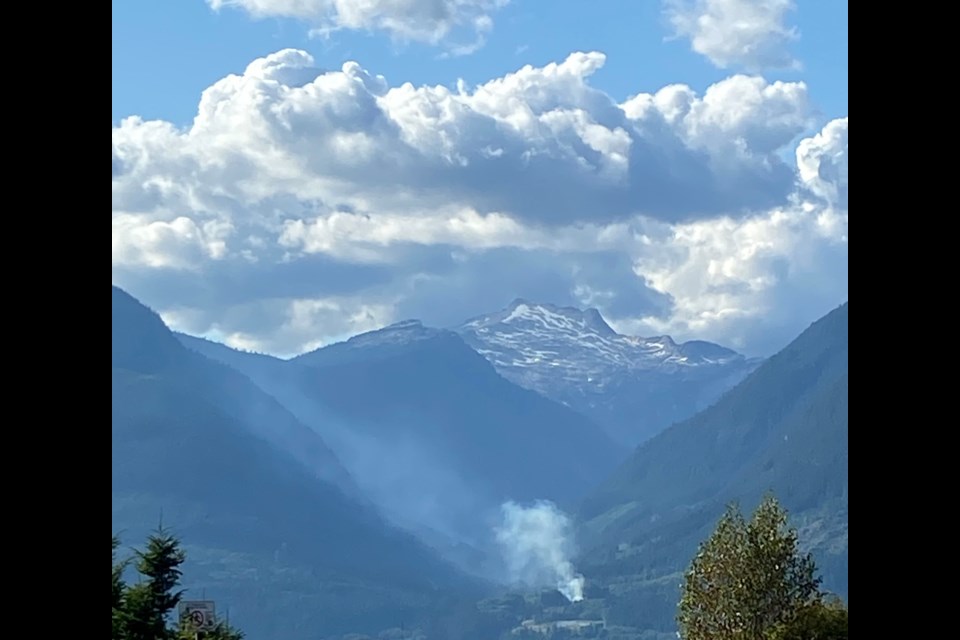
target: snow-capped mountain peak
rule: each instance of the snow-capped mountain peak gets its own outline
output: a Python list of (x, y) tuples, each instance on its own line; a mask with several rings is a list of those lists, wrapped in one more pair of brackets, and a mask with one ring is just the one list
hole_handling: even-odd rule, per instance
[(559, 368), (580, 379), (594, 378), (594, 382), (601, 385), (608, 370), (648, 369), (669, 366), (687, 367), (718, 364), (744, 358), (733, 351), (710, 343), (698, 342), (678, 344), (668, 336), (645, 338), (617, 334), (605, 321), (596, 309), (582, 309), (530, 302), (519, 298), (502, 311), (469, 320), (457, 329), (467, 342), (499, 368), (527, 368), (539, 366), (549, 367), (553, 373)]
[[(515, 383), (591, 414), (590, 409), (608, 398), (607, 393), (614, 389), (638, 399), (640, 394), (665, 392), (667, 386), (686, 385), (697, 378), (696, 388), (710, 389), (704, 397), (714, 398), (714, 389), (725, 390), (756, 366), (756, 362), (722, 346), (700, 341), (677, 343), (670, 336), (641, 337), (620, 335), (611, 328), (596, 309), (584, 310), (518, 299), (501, 311), (471, 319), (455, 329), (467, 343), (494, 365), (501, 375)], [(679, 407), (673, 407), (669, 412), (686, 413)]]
[(472, 327), (480, 331), (499, 325), (503, 325), (518, 330), (537, 332), (558, 332), (572, 337), (590, 333), (605, 335), (615, 335), (614, 331), (603, 319), (599, 312), (592, 308), (585, 310), (569, 307), (559, 307), (554, 305), (532, 303), (523, 299), (516, 299), (504, 310), (468, 321), (462, 327)]

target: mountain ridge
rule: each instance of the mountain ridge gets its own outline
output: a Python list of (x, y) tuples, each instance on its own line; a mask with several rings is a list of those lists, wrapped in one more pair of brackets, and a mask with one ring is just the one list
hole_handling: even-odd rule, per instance
[(602, 425), (612, 437), (629, 446), (637, 445), (666, 427), (706, 407), (760, 364), (760, 359), (748, 358), (728, 348), (701, 340), (678, 343), (666, 335), (647, 338), (617, 334), (606, 322), (598, 310), (535, 303), (519, 298), (502, 310), (470, 319), (455, 328), (468, 344), (491, 362), (502, 375), (513, 382), (573, 408)]
[[(494, 536), (504, 501), (528, 502), (546, 499), (571, 507), (629, 452), (583, 415), (505, 379), (455, 332), (427, 327), (416, 321), (405, 321), (283, 361), (258, 358), (231, 351), (228, 347), (182, 336), (185, 345), (238, 368), (304, 422), (319, 431), (366, 493), (395, 523), (430, 541), (439, 533), (448, 537), (447, 548), (461, 567), (487, 577), (502, 571)], [(481, 550), (489, 560), (477, 564)]]
[(579, 532), (585, 550), (579, 565), (584, 574), (630, 592), (633, 604), (620, 610), (635, 624), (653, 624), (658, 631), (671, 632), (673, 620), (665, 614), (678, 601), (676, 588), (665, 589), (662, 581), (674, 577), (674, 586), (701, 541), (707, 538), (727, 503), (738, 502), (749, 511), (767, 491), (773, 491), (790, 513), (792, 525), (798, 527), (802, 547), (813, 552), (827, 589), (847, 597), (848, 424), (848, 306), (846, 302), (818, 320), (707, 409), (667, 429), (639, 447), (615, 472), (582, 503), (578, 512)]
[[(154, 312), (114, 287), (113, 306), (112, 524), (126, 536), (143, 537), (162, 509), (165, 524), (185, 539), (191, 563), (187, 588), (206, 590), (212, 597), (229, 603), (236, 619), (253, 640), (280, 637), (307, 640), (321, 627), (331, 632), (376, 631), (394, 625), (397, 619), (421, 619), (452, 594), (477, 592), (480, 584), (457, 571), (409, 534), (388, 525), (373, 508), (350, 495), (316, 464), (339, 464), (318, 435), (298, 422), (243, 375), (183, 347)], [(300, 457), (273, 434), (276, 428), (299, 437)], [(302, 456), (311, 449), (325, 457), (312, 460)]]

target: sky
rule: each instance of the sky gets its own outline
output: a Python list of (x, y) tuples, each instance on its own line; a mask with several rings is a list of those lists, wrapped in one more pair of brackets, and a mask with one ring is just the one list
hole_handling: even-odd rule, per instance
[(847, 4), (801, 0), (335, 0), (113, 0), (113, 282), (158, 311), (173, 329), (285, 357), (409, 318), (445, 328), (503, 307), (516, 298), (597, 309), (621, 333), (714, 341), (752, 355), (770, 355), (847, 298)]

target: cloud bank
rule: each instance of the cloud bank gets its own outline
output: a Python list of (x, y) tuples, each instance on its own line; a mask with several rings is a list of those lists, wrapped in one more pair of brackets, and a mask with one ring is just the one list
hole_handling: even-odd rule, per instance
[(242, 74), (225, 77), (203, 92), (193, 124), (182, 130), (167, 122), (129, 117), (113, 128), (113, 280), (162, 312), (177, 329), (276, 354), (290, 354), (409, 316), (445, 326), (501, 306), (518, 296), (564, 304), (594, 305), (621, 331), (715, 340), (754, 353), (777, 349), (816, 317), (846, 299), (847, 219), (847, 118), (816, 127), (805, 84), (736, 74), (700, 91), (676, 84), (618, 102), (589, 83), (606, 58), (601, 52), (579, 52), (542, 67), (527, 66), (474, 87), (397, 85), (352, 61), (335, 70), (320, 69), (308, 53), (287, 49), (251, 62)]

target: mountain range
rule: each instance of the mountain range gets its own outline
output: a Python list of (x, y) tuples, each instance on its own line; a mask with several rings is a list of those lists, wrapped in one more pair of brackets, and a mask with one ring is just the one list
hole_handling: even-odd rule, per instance
[[(847, 594), (847, 304), (816, 322), (785, 349), (767, 360), (752, 359), (712, 343), (619, 335), (596, 312), (517, 300), (505, 309), (448, 329), (430, 328), (412, 319), (286, 360), (236, 350), (208, 340), (171, 332), (157, 314), (114, 286), (113, 293), (113, 526), (131, 541), (141, 538), (162, 516), (188, 544), (190, 585), (231, 605), (231, 615), (253, 640), (371, 637), (404, 621), (444, 640), (498, 638), (531, 618), (599, 620), (625, 640), (672, 636), (679, 575), (730, 500), (749, 508), (772, 489), (790, 511), (805, 547), (814, 552), (829, 589)], [(519, 595), (476, 601), (511, 578), (494, 541), (503, 502), (549, 499), (574, 516), (580, 553), (573, 561), (586, 578), (586, 600), (577, 603)]]
[(675, 616), (683, 573), (696, 553), (698, 544), (710, 535), (728, 503), (738, 503), (747, 514), (771, 490), (789, 511), (791, 525), (798, 529), (801, 550), (812, 552), (825, 588), (847, 599), (848, 591), (848, 304), (844, 304), (813, 324), (782, 351), (773, 356), (706, 410), (661, 432), (642, 445), (582, 502), (576, 514), (581, 552), (574, 562), (586, 578), (583, 601), (567, 602), (548, 591), (500, 594), (477, 603), (478, 618), (460, 638), (570, 637), (571, 629), (582, 629), (588, 635), (626, 640), (668, 640), (676, 637)]
[(454, 332), (430, 328), (409, 320), (286, 361), (237, 352), (218, 344), (181, 335), (180, 340), (192, 350), (237, 369), (274, 397), (324, 438), (364, 492), (391, 520), (434, 544), (466, 570), (488, 577), (502, 577), (493, 537), (503, 502), (548, 499), (571, 508), (629, 453), (582, 414), (506, 380)]

